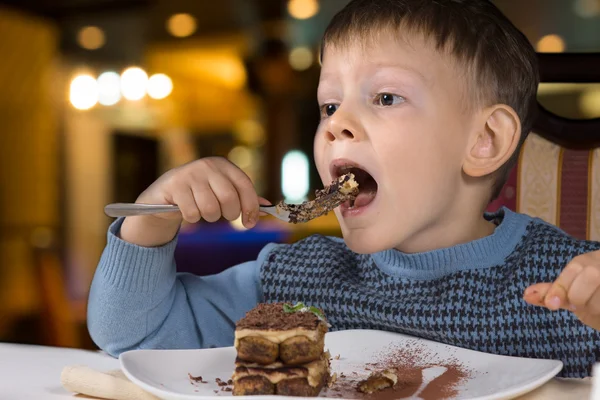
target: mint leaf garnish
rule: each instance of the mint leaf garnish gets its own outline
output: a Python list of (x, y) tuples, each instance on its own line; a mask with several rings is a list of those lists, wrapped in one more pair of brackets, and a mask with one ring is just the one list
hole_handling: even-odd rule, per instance
[(307, 307), (301, 302), (300, 302), (293, 306), (288, 305), (290, 304), (284, 304), (283, 308), (285, 313), (292, 313), (300, 311)]
[(325, 319), (324, 315), (320, 312), (320, 310), (313, 306), (309, 307), (309, 310), (318, 317), (323, 320)]
[(299, 302), (292, 306), (288, 304), (284, 304), (283, 307), (284, 312), (288, 313), (303, 312), (311, 312), (321, 320), (325, 321), (325, 317), (324, 316), (320, 311), (319, 309), (313, 306), (307, 307), (304, 303), (300, 302)]

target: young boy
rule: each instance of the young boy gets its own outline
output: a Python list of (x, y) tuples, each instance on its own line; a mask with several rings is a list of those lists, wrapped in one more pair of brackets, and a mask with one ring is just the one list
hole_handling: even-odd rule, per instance
[(334, 18), (325, 33), (318, 97), (322, 118), (314, 140), (315, 162), (325, 185), (352, 167), (369, 172), (353, 208), (345, 204), (335, 210), (344, 240), (316, 235), (291, 245), (267, 245), (255, 261), (244, 263), (215, 276), (202, 277), (176, 273), (173, 255), (180, 221), (235, 219), (242, 213), (244, 226), (253, 227), (259, 218), (259, 199), (249, 178), (226, 159), (204, 158), (167, 172), (139, 196), (138, 203), (178, 204), (182, 214), (166, 214), (118, 219), (110, 228), (107, 245), (91, 287), (88, 318), (91, 336), (100, 347), (114, 355), (133, 348), (201, 348), (233, 345), (234, 323), (259, 302), (304, 302), (324, 309), (333, 330), (362, 328), (395, 331), (470, 349), (512, 356), (560, 359), (565, 363), (562, 377), (588, 377), (592, 364), (600, 359), (600, 243), (577, 240), (539, 220), (504, 209), (487, 216), (483, 211), (502, 185), (533, 122), (538, 80), (537, 56), (525, 37), (487, 0), (354, 0)]

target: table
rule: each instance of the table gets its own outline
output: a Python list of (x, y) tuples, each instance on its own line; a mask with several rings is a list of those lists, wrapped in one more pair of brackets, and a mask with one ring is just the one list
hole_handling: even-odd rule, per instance
[[(77, 364), (86, 365), (101, 372), (120, 368), (118, 360), (99, 352), (60, 348), (0, 343), (0, 399), (20, 400), (41, 399), (55, 400), (75, 398), (60, 386), (60, 375), (64, 366)], [(592, 384), (589, 379), (554, 379), (537, 390), (519, 398), (521, 400), (574, 400), (589, 399)]]

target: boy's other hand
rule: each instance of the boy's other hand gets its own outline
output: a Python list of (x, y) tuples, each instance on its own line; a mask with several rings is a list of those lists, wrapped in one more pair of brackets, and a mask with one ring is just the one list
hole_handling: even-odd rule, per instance
[(594, 251), (573, 258), (553, 283), (538, 283), (528, 287), (524, 293), (524, 300), (530, 304), (545, 307), (551, 310), (565, 309), (574, 312), (583, 323), (595, 329), (600, 331), (600, 251)]
[(121, 228), (120, 235), (123, 240), (148, 247), (161, 245), (170, 241), (176, 233), (182, 220), (193, 224), (202, 219), (213, 223), (222, 217), (231, 221), (237, 219), (241, 213), (243, 225), (247, 228), (255, 226), (259, 217), (259, 203), (268, 204), (266, 200), (259, 198), (249, 177), (234, 164), (221, 157), (210, 157), (197, 160), (171, 170), (162, 175), (139, 196), (136, 202), (150, 204), (173, 204), (179, 207), (181, 213), (164, 213), (126, 218)]

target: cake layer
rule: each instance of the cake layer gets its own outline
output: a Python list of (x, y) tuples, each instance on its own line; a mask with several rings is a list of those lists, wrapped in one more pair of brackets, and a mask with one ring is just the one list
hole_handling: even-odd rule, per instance
[(293, 336), (278, 344), (262, 336), (248, 336), (236, 341), (237, 354), (239, 359), (249, 362), (259, 363), (264, 365), (273, 363), (279, 360), (288, 365), (298, 365), (307, 363), (319, 359), (324, 350), (324, 334), (322, 334), (319, 340), (315, 342), (304, 336)]
[(317, 397), (328, 381), (325, 379), (316, 387), (310, 386), (305, 378), (293, 378), (282, 381), (277, 384), (273, 384), (267, 379), (261, 376), (248, 376), (239, 380), (234, 384), (233, 395), (238, 396), (265, 395), (275, 395), (301, 397)]
[(330, 376), (329, 359), (329, 354), (324, 352), (318, 360), (299, 366), (287, 366), (281, 362), (277, 362), (270, 365), (263, 365), (255, 363), (248, 363), (240, 360), (236, 360), (236, 368), (232, 378), (234, 386), (234, 395), (276, 394), (290, 396), (316, 396), (328, 381)]

